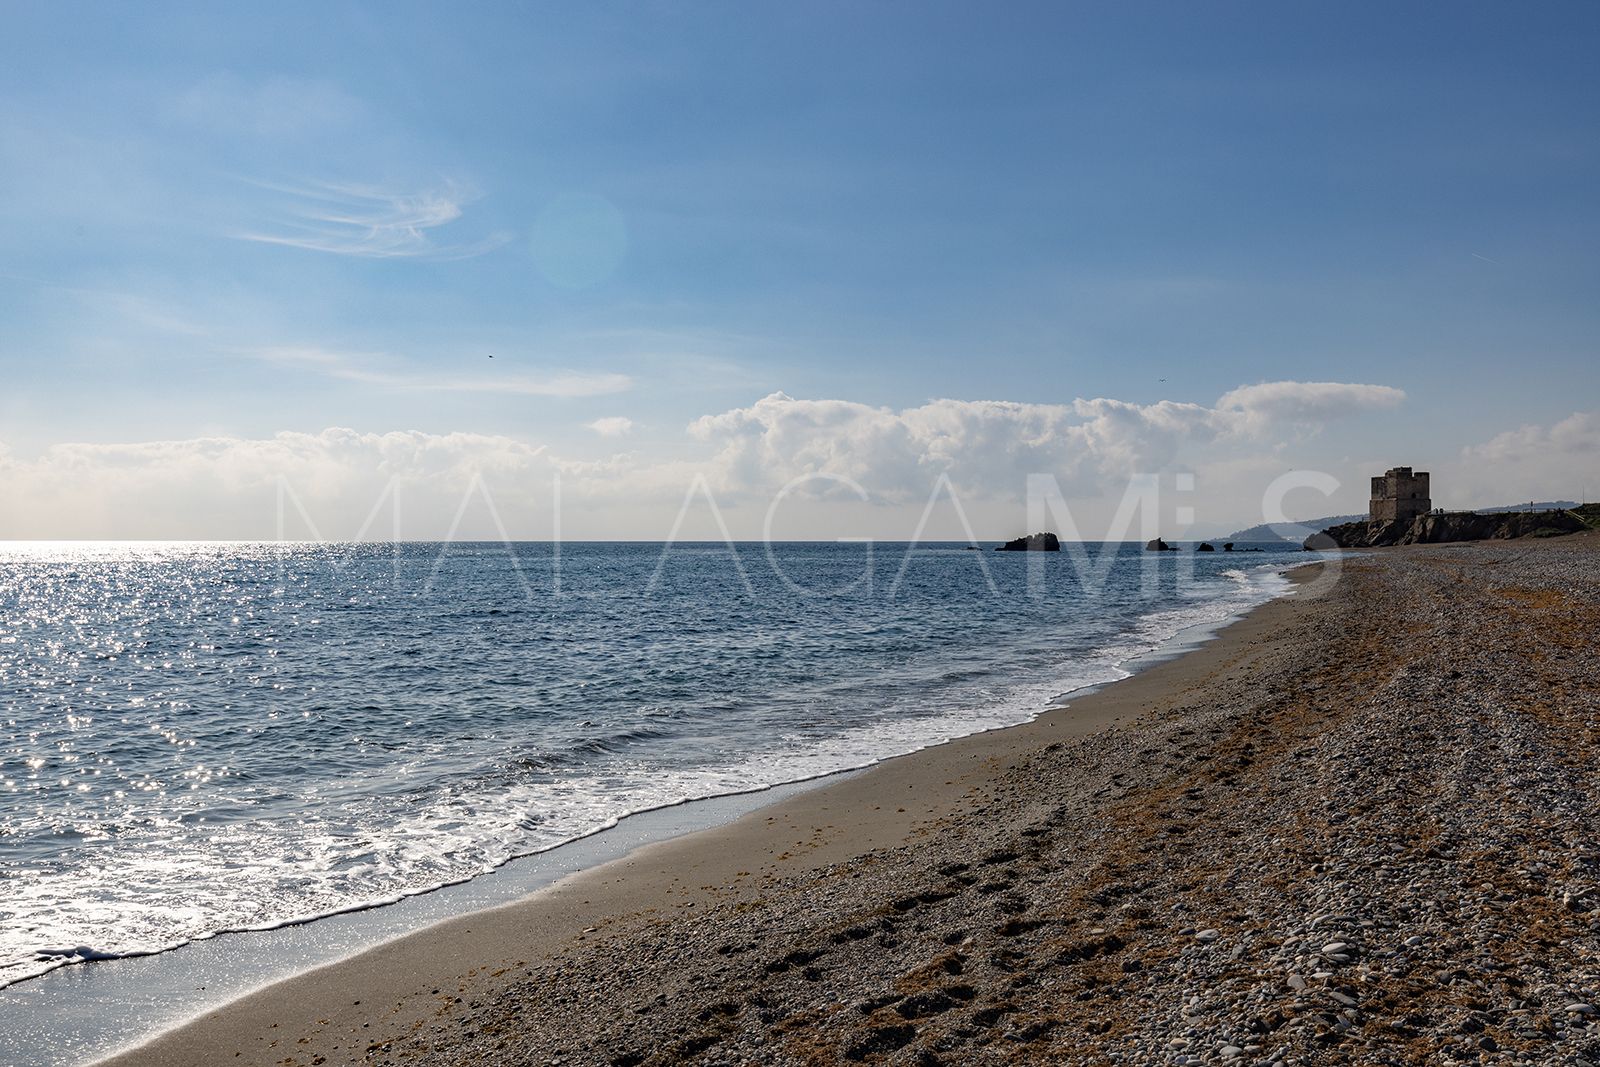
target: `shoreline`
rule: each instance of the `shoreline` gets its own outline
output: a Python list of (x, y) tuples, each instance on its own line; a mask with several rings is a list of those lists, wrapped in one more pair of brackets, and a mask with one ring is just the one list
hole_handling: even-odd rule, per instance
[[(1292, 571), (1320, 561), (1309, 560), (1285, 565), (1277, 572), (1287, 585), (1265, 601), (1221, 618), (1190, 623), (1117, 667), (1130, 674), (1090, 684), (1060, 695), (1030, 720), (928, 743), (920, 748), (857, 766), (750, 790), (695, 798), (629, 813), (611, 825), (535, 853), (520, 855), (483, 874), (385, 901), (262, 928), (230, 930), (157, 951), (64, 965), (0, 989), (0, 1013), (26, 1016), (30, 1022), (0, 1044), (0, 1062), (9, 1062), (6, 1043), (19, 1063), (100, 1063), (272, 986), (445, 921), (499, 907), (646, 846), (720, 826), (800, 792), (816, 789), (920, 752), (1037, 721), (1161, 663), (1193, 653), (1239, 619), (1293, 592)], [(140, 1020), (138, 1033), (127, 1035), (97, 1022), (99, 1018), (115, 1023), (131, 1016)], [(172, 997), (202, 992), (201, 1005), (174, 1011)], [(74, 1041), (63, 1049), (51, 1031), (63, 1023), (73, 1027)]]
[(1102, 693), (1127, 695), (1158, 672), (1170, 676), (1126, 722), (1005, 752), (974, 771), (985, 788), (951, 817), (926, 819), (901, 845), (761, 877), (757, 886), (685, 886), (694, 906), (641, 915), (501, 971), (489, 951), (410, 1020), (406, 1003), (369, 1011), (358, 1030), (342, 1031), (334, 1012), (312, 1025), (281, 1024), (275, 1040), (231, 1047), (249, 1062), (622, 1067), (767, 1064), (818, 1067), (862, 1063), (947, 1067), (1011, 1064), (1354, 1065), (1582, 1064), (1600, 1060), (1600, 862), (1591, 827), (1600, 824), (1600, 770), (1588, 756), (1600, 740), (1600, 534), (1572, 538), (1405, 547), (1348, 559), (1320, 594), (1268, 604), (1199, 652)]
[[(734, 818), (629, 845), (620, 856), (574, 870), (518, 900), (467, 911), (251, 991), (91, 1062), (124, 1066), (143, 1063), (281, 1062), (285, 1057), (279, 1032), (290, 1018), (307, 1021), (315, 1035), (292, 1041), (294, 1062), (359, 1062), (347, 1042), (372, 1030), (370, 1004), (393, 1004), (380, 1020), (386, 1031), (414, 1028), (435, 1010), (439, 985), (551, 958), (551, 949), (626, 936), (628, 929), (733, 896), (755, 894), (769, 880), (804, 876), (873, 851), (899, 847), (985, 801), (985, 783), (1002, 760), (1067, 739), (1093, 735), (1132, 717), (1153, 694), (1174, 692), (1207, 667), (1206, 655), (1225, 656), (1224, 645), (1247, 641), (1239, 629), (1269, 627), (1260, 617), (1289, 602), (1326, 559), (1312, 559), (1284, 568), (1290, 588), (1236, 616), (1186, 627), (1157, 649), (1128, 663), (1132, 675), (1077, 691), (1028, 721), (940, 742), (860, 768), (718, 800), (743, 799), (752, 802)], [(771, 843), (775, 827), (810, 827), (783, 845)], [(348, 987), (366, 991), (336, 1011), (328, 1006)], [(589, 838), (615, 834), (638, 815)], [(709, 801), (695, 800), (655, 812), (691, 808)]]
[[(599, 866), (647, 844), (718, 826), (749, 811), (830, 779), (862, 772), (855, 769), (751, 791), (700, 798), (632, 813), (612, 825), (537, 853), (520, 856), (482, 874), (383, 903), (360, 906), (269, 928), (225, 931), (163, 950), (65, 965), (0, 989), (0, 1018), (28, 1020), (8, 1030), (0, 1029), (0, 1067), (96, 1063), (182, 1026), (198, 1013), (191, 1007), (171, 1009), (172, 997), (203, 993), (209, 1003), (201, 1012), (222, 1009), (241, 998), (438, 923), (521, 900), (570, 875)], [(124, 1021), (138, 1019), (142, 1035), (108, 1037), (102, 1020)], [(66, 1048), (53, 1028), (70, 1025), (76, 1032)]]
[[(846, 746), (802, 769), (793, 767), (782, 773), (797, 775), (770, 781), (763, 776), (743, 782), (706, 783), (657, 797), (637, 798), (638, 808), (590, 812), (592, 822), (564, 828), (565, 838), (548, 838), (528, 851), (515, 851), (473, 873), (448, 875), (449, 880), (399, 888), (383, 896), (333, 905), (326, 910), (301, 912), (265, 922), (197, 931), (157, 946), (123, 951), (102, 949), (102, 943), (77, 932), (58, 936), (48, 944), (68, 947), (38, 950), (35, 962), (43, 968), (0, 979), (0, 1013), (6, 1009), (6, 992), (85, 963), (102, 964), (167, 955), (220, 939), (273, 933), (331, 919), (403, 905), (411, 899), (451, 891), (557, 849), (564, 849), (616, 828), (621, 822), (684, 805), (746, 797), (762, 798), (787, 789), (870, 768), (888, 759), (968, 736), (965, 730), (980, 733), (1028, 721), (1063, 702), (1121, 680), (1145, 665), (1181, 653), (1210, 634), (1265, 601), (1242, 607), (1225, 608), (1223, 617), (1184, 623), (1141, 651), (1121, 650), (1128, 658), (1085, 671), (1081, 678), (1057, 681), (1074, 687), (1064, 691), (1038, 684), (1024, 698), (972, 703), (956, 714), (891, 739), (874, 749)], [(1249, 569), (1279, 578), (1299, 563), (1262, 563)], [(958, 543), (930, 543), (906, 547), (942, 550)], [(683, 795), (698, 788), (727, 789), (707, 794)], [(978, 709), (1003, 709), (992, 715), (973, 714)], [(1089, 648), (1085, 656), (1093, 662), (1097, 648)], [(1120, 677), (1100, 676), (1106, 672), (1123, 672)], [(1114, 645), (1119, 635), (1104, 636)], [(221, 544), (256, 544), (252, 542), (217, 542)], [(1285, 594), (1269, 591), (1268, 599)], [(875, 726), (893, 725), (893, 719)], [(1157, 616), (1140, 616), (1138, 622)]]

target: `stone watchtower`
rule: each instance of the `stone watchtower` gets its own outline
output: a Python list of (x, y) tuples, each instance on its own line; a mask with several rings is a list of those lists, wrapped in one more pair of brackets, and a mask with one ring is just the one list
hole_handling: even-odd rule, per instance
[(1412, 472), (1411, 467), (1397, 467), (1389, 470), (1383, 475), (1372, 478), (1369, 519), (1371, 523), (1402, 521), (1408, 522), (1417, 516), (1426, 514), (1432, 510), (1428, 472)]

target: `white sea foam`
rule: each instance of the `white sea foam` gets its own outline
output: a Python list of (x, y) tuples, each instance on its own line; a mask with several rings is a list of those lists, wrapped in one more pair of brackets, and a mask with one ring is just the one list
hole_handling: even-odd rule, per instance
[[(1133, 602), (1052, 635), (1050, 611), (1074, 620), (1072, 610), (1044, 605), (1044, 623), (1016, 648), (969, 627), (976, 611), (949, 613), (937, 605), (877, 606), (831, 621), (859, 636), (831, 634), (824, 619), (804, 619), (784, 633), (787, 647), (710, 620), (693, 627), (666, 620), (656, 650), (610, 641), (600, 663), (561, 659), (573, 695), (601, 688), (633, 701), (633, 722), (610, 707), (551, 717), (549, 729), (528, 731), (526, 715), (452, 717), (450, 689), (465, 679), (491, 695), (504, 680), (436, 663), (446, 694), (436, 706), (429, 683), (403, 692), (425, 725), (396, 736), (380, 704), (332, 730), (313, 730), (314, 696), (302, 697), (299, 719), (271, 706), (244, 719), (194, 713), (211, 688), (209, 670), (255, 670), (255, 684), (294, 685), (270, 665), (285, 632), (281, 621), (253, 639), (238, 618), (211, 641), (225, 652), (242, 640), (250, 650), (233, 662), (198, 656), (185, 666), (185, 648), (159, 648), (160, 661), (198, 674), (179, 699), (162, 687), (115, 697), (115, 707), (137, 708), (138, 774), (102, 751), (88, 761), (120, 773), (120, 790), (105, 792), (103, 809), (75, 807), (30, 824), (35, 835), (65, 835), (76, 844), (5, 862), (8, 890), (0, 932), (0, 986), (70, 963), (155, 952), (231, 930), (265, 930), (377, 905), (476, 876), (509, 860), (613, 826), (628, 814), (710, 796), (753, 791), (868, 765), (950, 739), (1030, 720), (1072, 692), (1126, 677), (1132, 664), (1189, 628), (1217, 623), (1288, 588), (1275, 566), (1219, 570), (1192, 595)], [(740, 670), (774, 674), (750, 692), (709, 693), (698, 673), (713, 670), (719, 641), (740, 657)], [(310, 736), (302, 782), (227, 747), (269, 743), (280, 732), (296, 746)], [(787, 680), (795, 660), (830, 656), (841, 639), (878, 651), (839, 658), (837, 679)], [(72, 784), (89, 754), (64, 742), (37, 770)], [(140, 656), (140, 646), (108, 625), (74, 652), (121, 646), (112, 656)], [(995, 629), (1031, 620), (1014, 604), (976, 602)], [(337, 672), (317, 644), (317, 668)], [(520, 664), (507, 659), (489, 669), (515, 673)], [(71, 716), (121, 714), (103, 706)], [(389, 745), (406, 754), (399, 764), (386, 758)], [(574, 695), (570, 706), (589, 710), (589, 698)], [(408, 658), (392, 656), (393, 670), (405, 672)], [(453, 640), (453, 620), (435, 639)], [(893, 683), (869, 688), (881, 674)]]

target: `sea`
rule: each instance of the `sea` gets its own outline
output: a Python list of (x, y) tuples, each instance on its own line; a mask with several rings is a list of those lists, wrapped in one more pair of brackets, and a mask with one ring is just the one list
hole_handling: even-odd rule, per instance
[(1288, 590), (1284, 570), (1302, 559), (1288, 544), (1251, 552), (1149, 553), (1135, 543), (1074, 546), (1060, 553), (1004, 553), (957, 544), (847, 543), (16, 543), (0, 546), (0, 988), (69, 964), (163, 951), (227, 931), (263, 930), (388, 903), (481, 875), (512, 860), (599, 832), (632, 813), (830, 775), (961, 736), (1027, 721), (1084, 689), (1116, 680), (1179, 633), (1222, 622)]

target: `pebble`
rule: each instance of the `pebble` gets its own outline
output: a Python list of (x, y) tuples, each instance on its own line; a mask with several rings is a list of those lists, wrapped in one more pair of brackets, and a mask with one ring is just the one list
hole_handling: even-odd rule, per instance
[[(1595, 1067), (1600, 1050), (1600, 913), (1559, 907), (1600, 902), (1600, 766), (1586, 758), (1600, 743), (1600, 533), (1581, 552), (1561, 540), (1409, 548), (1353, 560), (1328, 593), (1293, 601), (1295, 642), (1263, 640), (1260, 662), (1239, 664), (1166, 717), (1084, 739), (1017, 765), (991, 809), (978, 809), (957, 831), (966, 860), (1003, 851), (1008, 859), (972, 864), (973, 887), (873, 927), (874, 937), (828, 938), (861, 923), (857, 911), (905, 895), (907, 878), (944, 888), (914, 852), (841, 865), (836, 904), (811, 881), (778, 884), (749, 912), (715, 905), (696, 928), (666, 924), (628, 942), (626, 987), (675, 989), (674, 1004), (615, 1025), (570, 988), (618, 996), (618, 956), (587, 946), (572, 979), (545, 969), (485, 1022), (582, 1044), (571, 1067), (603, 1067), (615, 1059), (617, 1036), (639, 1051), (702, 1033), (721, 1035), (708, 1063), (782, 1062), (772, 1020), (808, 1016), (805, 1039), (834, 1059), (868, 1048), (866, 1059), (914, 1060), (925, 1049), (954, 1064), (994, 1055), (975, 1042), (1038, 1017), (1115, 1022), (1117, 1030), (1047, 1041), (1061, 1066), (1299, 1067), (1412, 1063), (1443, 1067)], [(1105, 872), (1098, 854), (1103, 806), (1134, 796), (1151, 774), (1162, 777), (1161, 809), (1194, 831), (1138, 853), (1138, 878), (1124, 854)], [(935, 1015), (900, 1013), (895, 1000), (866, 1012), (810, 1012), (910, 977), (977, 993)], [(1061, 808), (1048, 852), (1015, 842), (1018, 797), (1032, 803), (1042, 787)], [(1012, 902), (1097, 954), (1054, 968), (1054, 935), (1011, 936)], [(488, 1027), (435, 1057), (441, 1062), (494, 1062), (501, 1033)], [(1079, 883), (1116, 876), (1117, 893), (1064, 917), (1058, 908)], [(815, 969), (762, 970), (793, 948), (824, 949)], [(697, 948), (707, 940), (761, 944), (763, 955), (710, 956)], [(744, 1009), (706, 1024), (694, 1016), (715, 995)], [(1230, 923), (1225, 947), (1220, 928), (1195, 928), (1206, 916)], [(859, 1043), (866, 1037), (909, 1041), (892, 1049)], [(944, 960), (947, 971), (926, 978), (928, 960)], [(994, 1025), (972, 1023), (1010, 1005)], [(1538, 625), (1544, 611), (1560, 611), (1552, 627)]]

